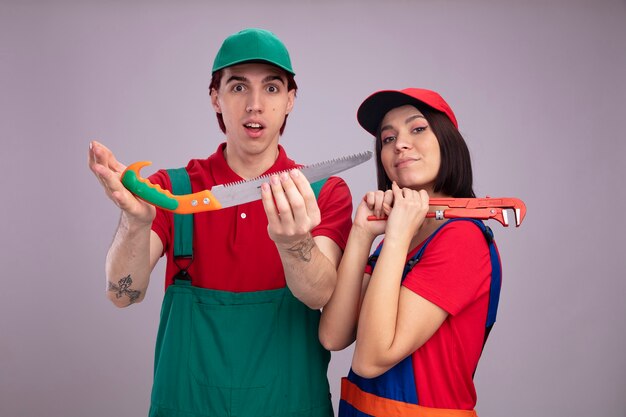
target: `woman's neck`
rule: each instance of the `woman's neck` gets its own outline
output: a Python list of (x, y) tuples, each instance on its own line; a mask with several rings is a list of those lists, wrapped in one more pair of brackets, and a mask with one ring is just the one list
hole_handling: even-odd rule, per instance
[[(445, 222), (434, 218), (426, 218), (423, 223), (418, 232), (413, 238), (410, 245), (410, 250), (412, 250), (419, 245), (425, 240), (439, 227)], [(431, 199), (436, 198), (447, 198), (448, 196), (443, 195), (439, 193), (433, 193), (432, 190), (428, 192)], [(436, 210), (445, 210), (448, 206), (433, 206), (431, 205), (429, 209), (430, 212), (434, 212)]]

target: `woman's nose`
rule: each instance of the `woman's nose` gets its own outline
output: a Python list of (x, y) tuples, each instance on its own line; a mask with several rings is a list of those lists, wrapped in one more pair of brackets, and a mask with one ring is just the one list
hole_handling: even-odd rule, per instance
[(406, 135), (404, 134), (399, 133), (397, 136), (395, 144), (397, 150), (405, 150), (410, 148), (411, 144)]

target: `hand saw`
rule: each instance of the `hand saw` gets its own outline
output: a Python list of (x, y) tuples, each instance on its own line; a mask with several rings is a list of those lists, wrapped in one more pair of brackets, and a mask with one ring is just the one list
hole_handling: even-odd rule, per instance
[[(274, 172), (249, 180), (243, 180), (238, 182), (213, 186), (210, 190), (204, 190), (192, 194), (180, 195), (173, 195), (170, 191), (162, 189), (159, 185), (152, 184), (149, 180), (141, 177), (138, 171), (152, 163), (148, 161), (141, 161), (130, 164), (122, 174), (121, 179), (122, 184), (131, 192), (139, 198), (153, 205), (178, 214), (186, 214), (217, 210), (242, 204), (261, 199), (261, 184), (269, 182), (271, 176), (280, 174), (282, 172)], [(360, 164), (368, 160), (373, 156), (371, 150), (350, 155), (296, 168), (312, 183), (336, 174)]]

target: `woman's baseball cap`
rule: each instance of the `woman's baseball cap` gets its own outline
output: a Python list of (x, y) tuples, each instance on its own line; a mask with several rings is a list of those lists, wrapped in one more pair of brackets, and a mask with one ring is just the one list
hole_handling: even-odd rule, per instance
[(243, 63), (253, 61), (259, 61), (268, 63), (277, 66), (294, 75), (288, 51), (284, 44), (276, 35), (269, 31), (255, 28), (248, 28), (227, 37), (223, 43), (215, 58), (212, 70), (213, 73), (224, 68)]
[(383, 90), (375, 93), (366, 98), (357, 111), (357, 118), (360, 125), (367, 131), (375, 136), (378, 128), (382, 120), (387, 112), (394, 108), (405, 105), (419, 105), (424, 104), (447, 115), (458, 130), (458, 124), (455, 116), (451, 108), (439, 94), (431, 90), (415, 88), (408, 88), (401, 90)]

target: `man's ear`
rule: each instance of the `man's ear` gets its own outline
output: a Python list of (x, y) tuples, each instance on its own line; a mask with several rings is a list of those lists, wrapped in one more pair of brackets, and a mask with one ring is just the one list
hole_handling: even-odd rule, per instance
[(288, 91), (288, 101), (286, 111), (286, 115), (288, 115), (292, 110), (294, 106), (295, 102), (295, 97), (296, 91), (295, 89), (291, 89), (293, 90)]
[(221, 110), (221, 106), (220, 106), (217, 92), (215, 89), (211, 89), (209, 93), (211, 98), (211, 103), (216, 113), (222, 113)]

